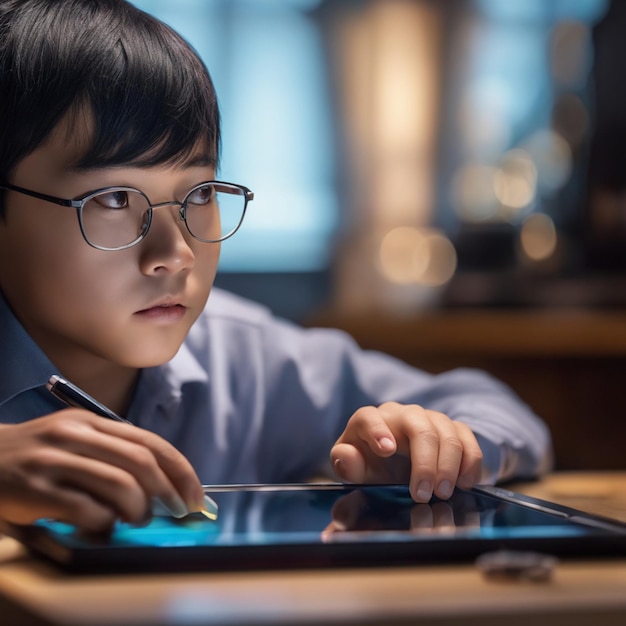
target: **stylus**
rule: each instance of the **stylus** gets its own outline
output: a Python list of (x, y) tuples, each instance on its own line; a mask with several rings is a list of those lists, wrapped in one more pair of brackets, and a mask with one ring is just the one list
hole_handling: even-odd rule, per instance
[[(47, 382), (46, 387), (54, 396), (69, 406), (86, 409), (101, 417), (132, 425), (132, 423), (117, 414), (75, 385), (58, 375), (52, 375)], [(218, 506), (216, 502), (204, 493), (205, 510), (201, 511), (203, 515), (212, 520), (217, 520)], [(159, 501), (156, 503), (158, 509), (165, 509), (170, 513), (169, 509)]]
[(100, 416), (124, 423), (130, 424), (132, 423), (118, 415), (78, 387), (65, 379), (57, 375), (52, 375), (46, 385), (47, 389), (56, 397), (69, 406), (86, 409)]

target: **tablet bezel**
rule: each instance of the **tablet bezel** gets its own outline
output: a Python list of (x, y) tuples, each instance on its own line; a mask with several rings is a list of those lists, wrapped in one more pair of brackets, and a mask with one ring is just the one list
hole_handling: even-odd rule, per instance
[[(22, 542), (34, 555), (43, 557), (69, 572), (82, 573), (225, 571), (296, 568), (395, 566), (468, 562), (489, 551), (500, 550), (528, 550), (545, 553), (564, 558), (593, 556), (612, 557), (626, 555), (626, 523), (595, 515), (521, 494), (501, 487), (479, 486), (462, 493), (476, 494), (529, 509), (533, 509), (567, 522), (589, 527), (592, 532), (587, 535), (496, 538), (438, 535), (416, 541), (408, 533), (389, 541), (373, 541), (359, 538), (358, 533), (348, 541), (230, 545), (178, 546), (157, 547), (142, 545), (120, 546), (108, 544), (101, 538), (72, 546), (65, 538), (40, 525), (8, 526), (4, 530)], [(251, 484), (206, 486), (207, 493), (272, 491), (279, 492), (331, 490), (346, 493), (363, 488), (386, 488), (380, 485), (345, 485), (338, 483), (299, 483), (295, 484)]]

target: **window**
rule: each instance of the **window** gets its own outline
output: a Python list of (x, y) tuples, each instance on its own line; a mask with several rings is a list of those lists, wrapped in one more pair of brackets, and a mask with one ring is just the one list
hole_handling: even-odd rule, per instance
[(330, 262), (332, 237), (338, 223), (334, 175), (332, 124), (323, 45), (320, 34), (310, 13), (319, 4), (316, 0), (134, 0), (135, 5), (172, 26), (194, 46), (208, 67), (215, 84), (221, 109), (223, 146), (220, 178), (243, 184), (254, 190), (255, 199), (238, 234), (222, 246), (220, 272), (313, 272), (325, 269)]

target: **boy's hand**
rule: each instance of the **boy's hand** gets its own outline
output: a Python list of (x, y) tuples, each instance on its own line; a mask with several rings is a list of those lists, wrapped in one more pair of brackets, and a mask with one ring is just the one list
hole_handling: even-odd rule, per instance
[(81, 409), (68, 409), (16, 425), (0, 425), (0, 518), (16, 524), (30, 523), (43, 516), (71, 523), (90, 531), (108, 530), (117, 518), (133, 523), (141, 523), (150, 518), (152, 498), (159, 498), (173, 514), (179, 515), (203, 509), (203, 491), (196, 474), (187, 460), (172, 446), (154, 433), (129, 425), (101, 418)]
[(409, 483), (410, 492), (416, 502), (428, 502), (433, 494), (444, 500), (451, 496), (455, 485), (467, 489), (479, 481), (481, 473), (482, 452), (470, 428), (461, 422), (453, 421), (444, 414), (428, 410), (416, 405), (405, 405), (389, 402), (376, 407), (363, 407), (354, 413), (341, 436), (331, 450), (331, 460), (335, 471), (340, 479), (354, 483)]

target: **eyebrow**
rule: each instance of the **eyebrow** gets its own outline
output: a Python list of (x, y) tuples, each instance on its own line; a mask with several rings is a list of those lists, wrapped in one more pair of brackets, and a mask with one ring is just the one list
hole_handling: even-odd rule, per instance
[(181, 164), (184, 169), (188, 169), (194, 167), (215, 167), (217, 164), (215, 157), (213, 157), (207, 154), (197, 154), (190, 159)]
[[(112, 165), (99, 165), (101, 164), (85, 165), (81, 164), (79, 160), (69, 164), (68, 171), (74, 173), (87, 173), (118, 168), (135, 167), (149, 167), (130, 163), (123, 163)], [(180, 163), (180, 167), (185, 170), (197, 167), (210, 167), (215, 168), (217, 165), (217, 159), (213, 156), (204, 153), (197, 154), (186, 160)]]

